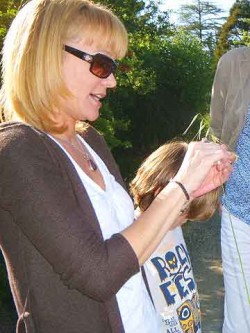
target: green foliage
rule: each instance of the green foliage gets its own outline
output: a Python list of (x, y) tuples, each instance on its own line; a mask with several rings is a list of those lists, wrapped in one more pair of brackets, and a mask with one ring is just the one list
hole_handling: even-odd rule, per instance
[(15, 16), (18, 9), (21, 6), (22, 0), (1, 0), (0, 5), (0, 49), (2, 49), (3, 44), (3, 40), (6, 33), (12, 21)]
[(115, 119), (113, 113), (110, 108), (109, 104), (106, 102), (101, 111), (101, 117), (96, 121), (95, 126), (98, 130), (100, 133), (104, 135), (108, 145), (112, 149), (119, 147), (127, 148), (131, 146), (130, 142), (127, 140), (122, 141), (117, 137), (116, 136), (116, 131), (123, 130), (121, 131), (125, 131), (128, 129), (129, 125), (129, 121), (124, 120), (120, 119)]
[[(140, 64), (137, 63), (137, 67), (132, 69), (128, 76), (128, 82), (127, 89), (118, 89), (116, 96), (120, 100), (123, 107), (121, 116), (123, 119), (127, 117), (131, 123), (131, 128), (129, 136), (135, 150), (146, 151), (183, 131), (186, 125), (197, 112), (205, 113), (207, 106), (208, 92), (210, 88), (212, 80), (210, 67), (211, 65), (211, 59), (206, 51), (203, 50), (202, 45), (195, 37), (181, 30), (177, 30), (172, 37), (159, 36), (155, 36), (151, 43), (147, 43), (140, 38), (140, 44), (132, 43), (134, 48), (134, 58), (140, 58)], [(140, 85), (137, 85), (137, 78), (139, 74), (141, 77)]]
[(112, 9), (124, 23), (129, 33), (134, 33), (140, 30), (142, 34), (143, 33), (155, 34), (156, 33), (168, 33), (169, 21), (169, 17), (167, 12), (159, 12), (159, 0), (150, 0), (146, 1), (140, 0), (102, 0), (101, 3), (102, 3), (112, 8)]
[(204, 46), (208, 48), (209, 50), (213, 50), (216, 41), (216, 37), (220, 24), (220, 23), (223, 18), (221, 15), (224, 11), (211, 2), (202, 0), (193, 0), (193, 3), (187, 4), (182, 5), (179, 11), (180, 20), (184, 25), (184, 29), (191, 32), (200, 39)]
[(227, 20), (222, 26), (219, 33), (217, 46), (215, 51), (215, 55), (216, 61), (226, 52), (232, 48), (247, 45), (249, 45), (250, 17), (250, 0), (241, 0), (235, 2), (230, 11), (230, 14)]
[[(247, 30), (243, 30), (241, 33), (241, 38), (240, 45), (242, 45), (242, 44), (249, 47), (250, 45), (250, 31), (248, 28)], [(243, 17), (242, 22), (247, 23), (248, 27), (250, 27), (250, 20), (249, 18), (245, 18), (245, 20)], [(239, 45), (236, 41), (235, 45)]]

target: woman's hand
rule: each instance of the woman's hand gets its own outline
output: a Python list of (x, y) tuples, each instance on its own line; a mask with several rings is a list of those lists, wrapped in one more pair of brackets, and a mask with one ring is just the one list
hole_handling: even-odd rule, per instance
[(229, 177), (232, 171), (232, 163), (235, 159), (235, 155), (227, 150), (227, 146), (214, 143), (196, 142), (191, 142), (188, 147), (188, 149), (180, 169), (174, 179), (181, 182), (185, 187), (192, 198), (198, 197), (222, 185)]
[(220, 186), (227, 181), (232, 171), (232, 166), (231, 162), (226, 161), (222, 162), (219, 161), (211, 168), (208, 174), (201, 185), (197, 190), (192, 193), (192, 197), (195, 198), (207, 193)]

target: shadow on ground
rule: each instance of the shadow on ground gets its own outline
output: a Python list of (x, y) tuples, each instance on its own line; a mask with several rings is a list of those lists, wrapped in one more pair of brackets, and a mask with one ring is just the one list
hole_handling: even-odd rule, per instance
[(185, 239), (189, 250), (194, 271), (195, 278), (197, 283), (201, 301), (202, 323), (202, 333), (219, 333), (222, 331), (223, 309), (223, 305), (224, 291), (222, 270), (221, 263), (220, 236), (220, 219), (217, 214), (214, 218), (206, 222), (190, 222), (183, 228)]

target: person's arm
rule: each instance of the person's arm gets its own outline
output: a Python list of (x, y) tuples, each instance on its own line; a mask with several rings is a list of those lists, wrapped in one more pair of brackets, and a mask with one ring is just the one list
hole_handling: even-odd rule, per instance
[(211, 119), (210, 125), (212, 132), (216, 137), (220, 139), (223, 125), (223, 121), (225, 110), (225, 105), (227, 97), (228, 89), (230, 78), (230, 62), (231, 54), (225, 54), (219, 60), (214, 78), (212, 89), (210, 109), (210, 113)]

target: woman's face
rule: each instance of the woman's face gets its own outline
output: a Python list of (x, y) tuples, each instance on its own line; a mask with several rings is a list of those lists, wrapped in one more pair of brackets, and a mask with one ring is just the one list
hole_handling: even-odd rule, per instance
[[(72, 98), (64, 99), (62, 103), (62, 114), (64, 119), (68, 124), (72, 123), (73, 124), (79, 120), (95, 121), (99, 116), (99, 111), (102, 105), (101, 101), (107, 94), (108, 88), (114, 88), (116, 85), (116, 80), (113, 74), (111, 74), (106, 78), (103, 79), (96, 76), (90, 72), (90, 64), (87, 62), (65, 51), (64, 50), (63, 71), (64, 80), (67, 87), (71, 92), (73, 96)], [(110, 56), (110, 55), (107, 51), (98, 49), (93, 45), (85, 45), (81, 43), (68, 43), (67, 45), (90, 54), (101, 53)]]

